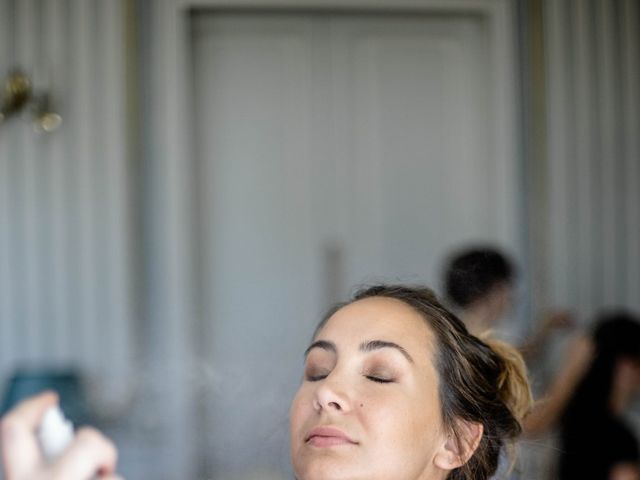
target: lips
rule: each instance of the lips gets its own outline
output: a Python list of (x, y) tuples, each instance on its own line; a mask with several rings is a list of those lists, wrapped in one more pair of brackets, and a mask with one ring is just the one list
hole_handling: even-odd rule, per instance
[(305, 439), (305, 442), (313, 446), (321, 448), (344, 445), (355, 445), (358, 443), (341, 430), (334, 427), (322, 426), (313, 428), (307, 435)]

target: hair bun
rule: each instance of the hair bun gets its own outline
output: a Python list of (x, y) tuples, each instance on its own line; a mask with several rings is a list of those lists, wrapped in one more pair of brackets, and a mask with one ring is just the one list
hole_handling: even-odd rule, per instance
[(526, 415), (531, 411), (533, 404), (533, 398), (528, 380), (527, 369), (522, 356), (518, 350), (508, 343), (488, 336), (481, 339), (489, 346), (502, 361), (503, 368), (499, 375), (497, 387), (499, 396), (502, 401), (509, 409), (520, 424)]

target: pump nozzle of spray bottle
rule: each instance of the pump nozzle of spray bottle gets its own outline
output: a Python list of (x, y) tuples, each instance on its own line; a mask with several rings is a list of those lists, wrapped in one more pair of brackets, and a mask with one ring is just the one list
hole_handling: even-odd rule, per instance
[(44, 416), (38, 432), (38, 436), (45, 459), (49, 462), (53, 461), (63, 453), (73, 440), (74, 436), (74, 431), (72, 423), (64, 417), (63, 413), (58, 405), (54, 405), (47, 410)]

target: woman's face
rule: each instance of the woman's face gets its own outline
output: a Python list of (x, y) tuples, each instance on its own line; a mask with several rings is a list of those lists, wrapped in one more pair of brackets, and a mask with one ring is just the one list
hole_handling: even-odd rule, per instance
[(353, 303), (336, 312), (318, 333), (306, 355), (304, 378), (291, 406), (290, 415), (290, 434), (292, 462), (297, 480), (381, 479), (414, 480), (445, 478), (447, 473), (442, 467), (444, 446), (447, 442), (447, 434), (441, 422), (441, 408), (438, 391), (439, 381), (434, 364), (436, 342), (434, 336), (420, 315), (409, 306), (398, 300), (374, 296)]

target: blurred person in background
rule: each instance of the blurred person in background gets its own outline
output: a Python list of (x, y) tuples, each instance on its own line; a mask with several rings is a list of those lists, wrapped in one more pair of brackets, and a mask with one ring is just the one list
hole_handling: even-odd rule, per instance
[[(501, 322), (505, 321), (513, 308), (516, 285), (516, 268), (509, 256), (496, 247), (489, 245), (477, 245), (457, 250), (448, 257), (444, 271), (444, 295), (471, 332), (479, 334), (485, 331), (499, 328)], [(579, 332), (574, 336), (565, 353), (561, 369), (555, 372), (551, 383), (524, 422), (525, 432), (529, 435), (539, 435), (545, 433), (556, 424), (575, 388), (590, 363), (593, 348), (589, 336)], [(567, 330), (575, 327), (575, 322), (570, 312), (563, 310), (552, 310), (544, 313), (532, 334), (517, 346), (529, 364), (533, 364), (541, 355), (552, 334), (562, 329)]]
[(561, 480), (587, 479), (594, 480), (640, 480), (640, 460), (637, 437), (624, 420), (624, 415), (631, 402), (637, 395), (640, 385), (640, 317), (622, 311), (603, 314), (599, 316), (592, 335), (595, 351), (592, 363), (573, 394), (562, 416), (559, 476)]
[[(444, 291), (445, 297), (471, 331), (477, 333), (496, 328), (501, 321), (505, 320), (513, 309), (517, 276), (516, 268), (513, 261), (503, 252), (493, 246), (473, 246), (456, 251), (449, 258), (445, 266), (444, 279)], [(573, 327), (573, 319), (568, 311), (551, 311), (544, 314), (534, 333), (519, 347), (524, 356), (535, 356), (545, 344), (554, 330)]]
[(498, 322), (511, 310), (515, 280), (515, 268), (511, 260), (496, 248), (485, 246), (467, 248), (454, 252), (447, 261), (444, 274), (444, 291), (445, 297), (458, 312), (461, 319), (472, 332), (482, 332), (495, 327)]

